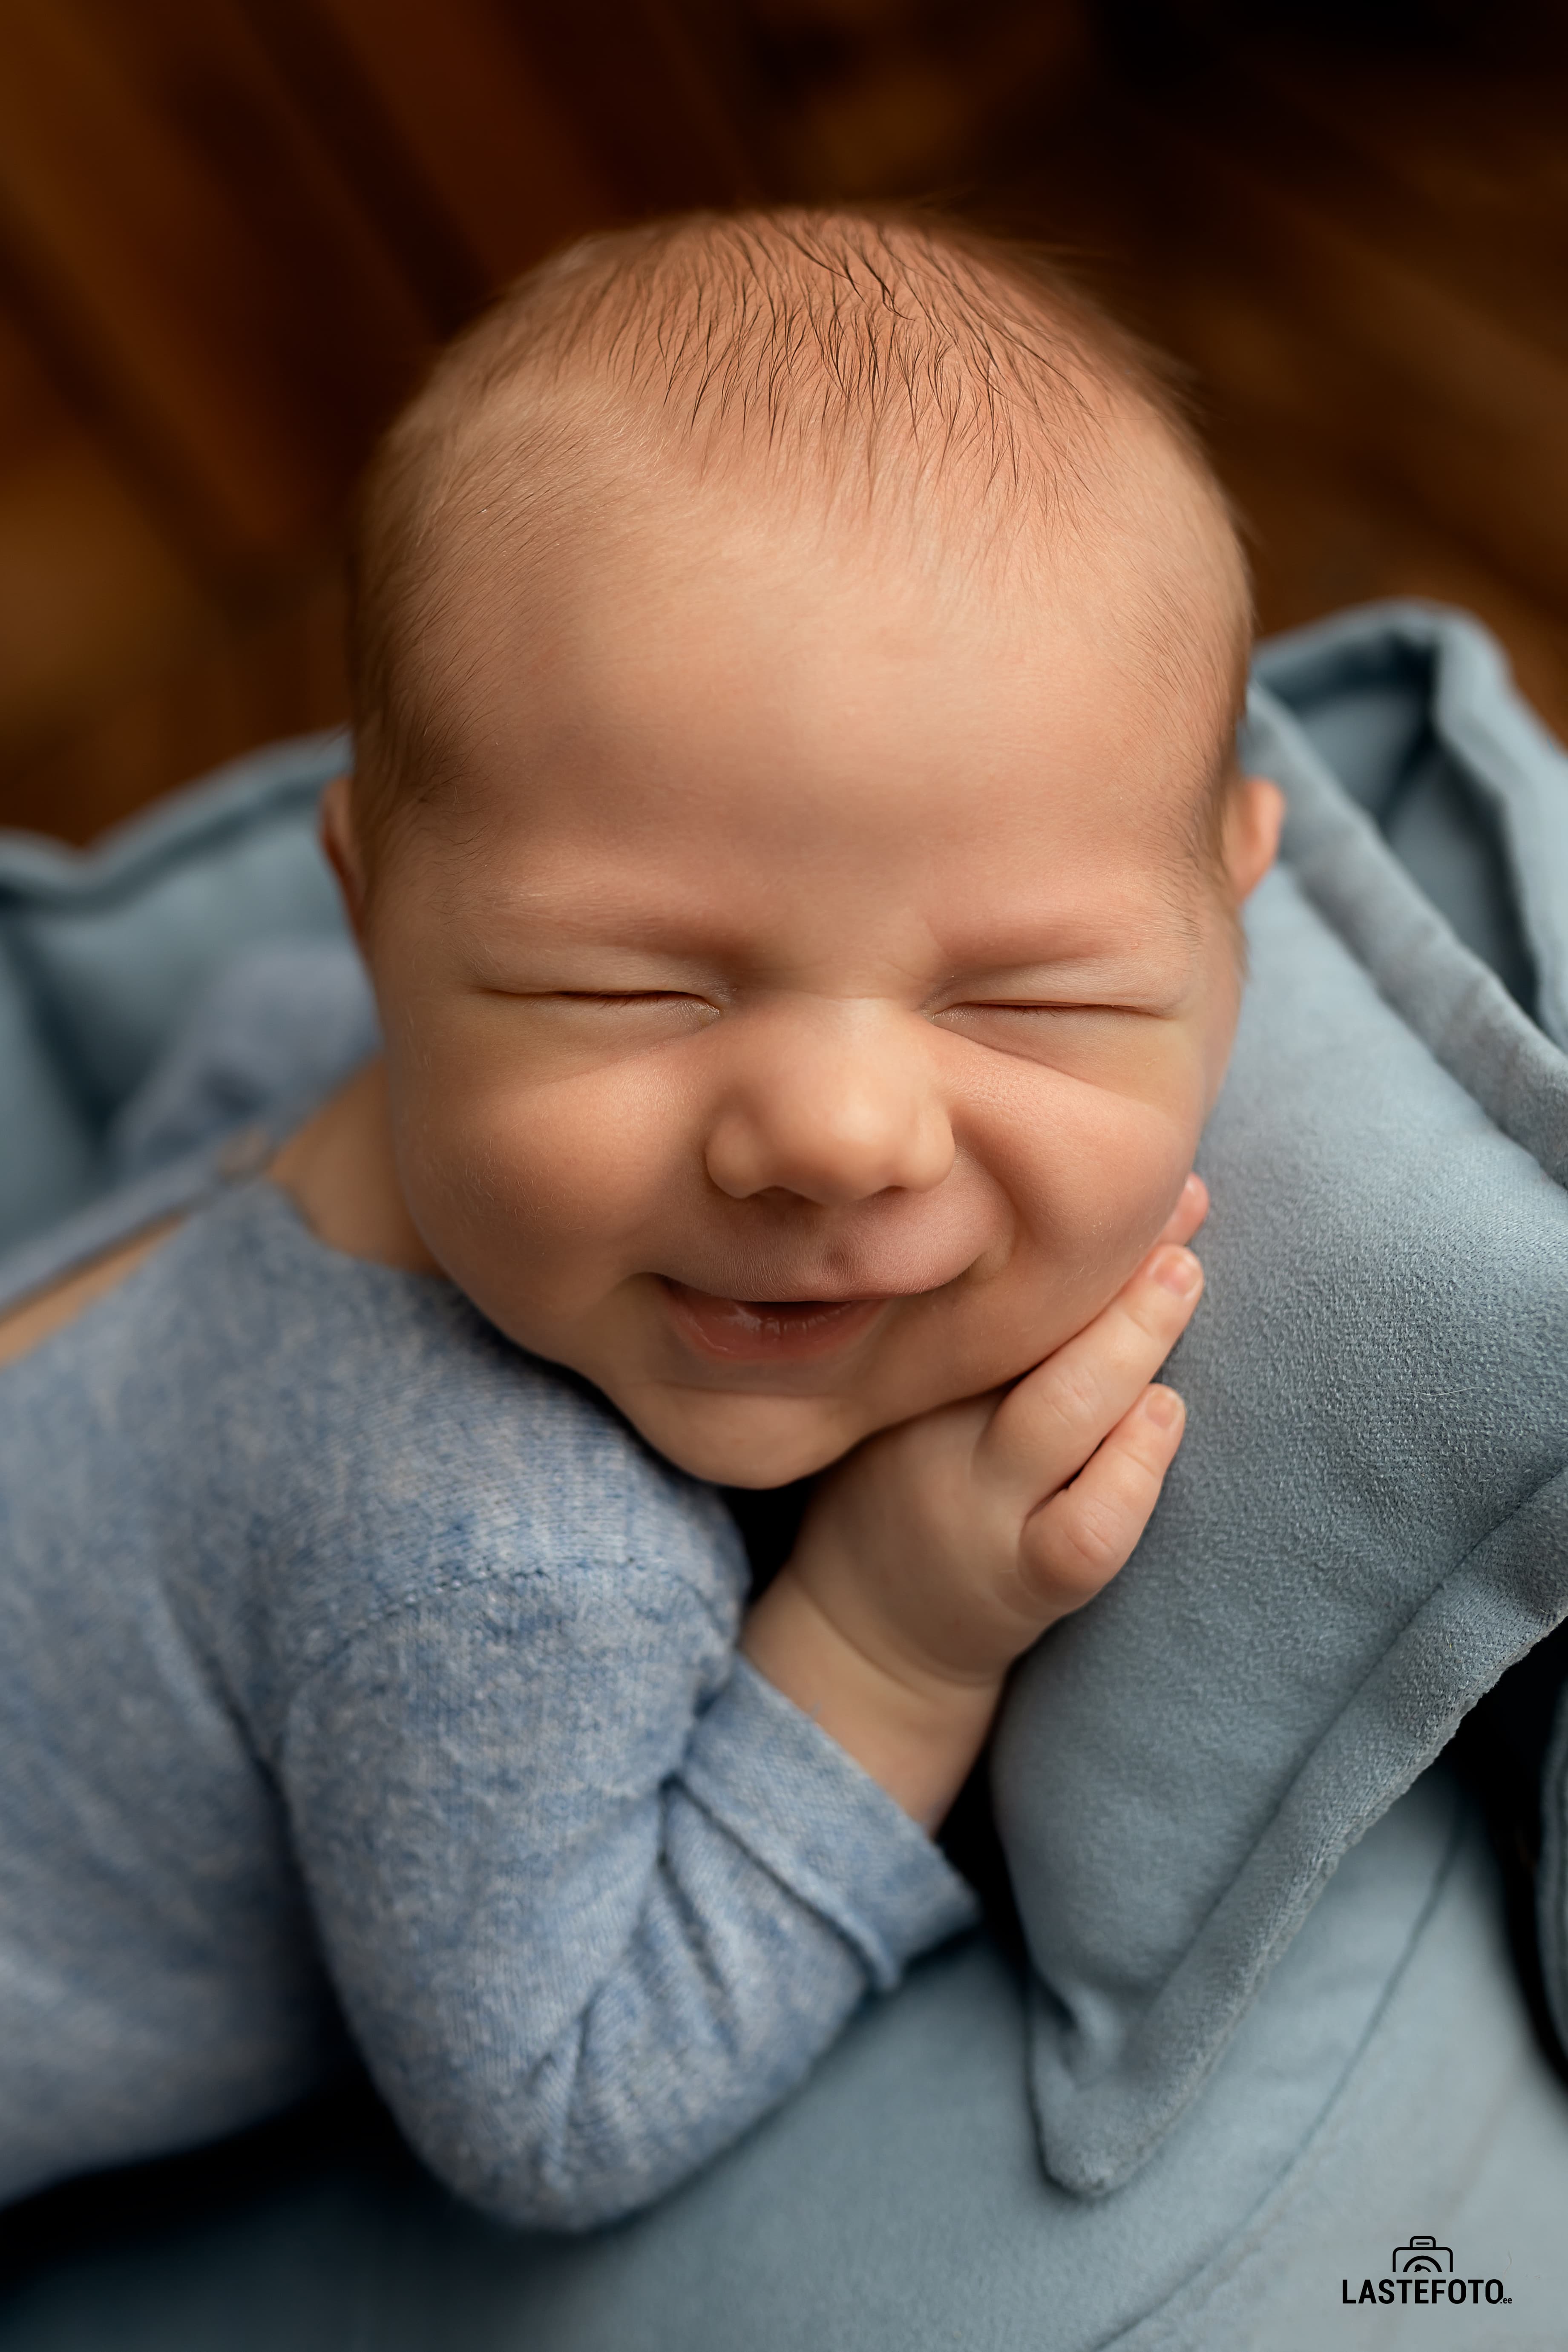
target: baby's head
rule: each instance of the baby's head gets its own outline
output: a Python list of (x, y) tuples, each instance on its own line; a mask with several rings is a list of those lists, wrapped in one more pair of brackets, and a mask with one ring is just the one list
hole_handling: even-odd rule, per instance
[(926, 217), (794, 211), (684, 219), (585, 242), (527, 278), (451, 352), (389, 437), (368, 482), (356, 569), (359, 771), (327, 818), (382, 1005), (397, 1163), (409, 1207), (434, 1256), (503, 1331), (595, 1381), (666, 1456), (716, 1481), (772, 1486), (822, 1466), (874, 1429), (1014, 1378), (1083, 1325), (1123, 1281), (1173, 1211), (1223, 1073), (1239, 999), (1237, 906), (1273, 853), (1278, 795), (1235, 772), (1234, 737), (1249, 635), (1246, 575), (1222, 497), (1143, 353), (1023, 252)]

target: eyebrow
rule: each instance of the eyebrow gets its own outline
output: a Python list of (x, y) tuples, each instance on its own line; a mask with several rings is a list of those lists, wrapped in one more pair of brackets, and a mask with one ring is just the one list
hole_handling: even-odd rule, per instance
[[(1149, 956), (1159, 959), (1158, 993), (1178, 993), (1194, 973), (1204, 938), (1193, 910), (1160, 895), (1127, 909), (1068, 907), (1026, 922), (1016, 912), (960, 937), (927, 933), (931, 950), (921, 971), (910, 961), (910, 976), (927, 995), (980, 983), (1004, 997), (1012, 981), (1020, 998), (1076, 988), (1132, 998), (1150, 994)], [(762, 972), (778, 961), (777, 943), (709, 906), (680, 909), (649, 904), (641, 895), (489, 889), (481, 904), (502, 935), (494, 949), (480, 951), (486, 963), (506, 964), (512, 941), (525, 950), (528, 931), (547, 924), (552, 947), (637, 958), (692, 969)]]
[(1145, 996), (1152, 980), (1160, 993), (1181, 987), (1193, 975), (1197, 959), (1184, 947), (1179, 955), (1162, 954), (1154, 963), (1131, 950), (1111, 949), (1093, 954), (1037, 957), (1000, 963), (969, 963), (946, 976), (940, 987), (942, 993), (969, 987), (983, 987), (999, 1001), (1087, 991), (1104, 994), (1108, 1002), (1119, 995)]

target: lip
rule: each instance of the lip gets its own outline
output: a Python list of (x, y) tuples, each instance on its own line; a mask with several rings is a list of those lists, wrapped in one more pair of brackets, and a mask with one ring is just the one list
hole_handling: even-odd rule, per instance
[(865, 1333), (889, 1300), (881, 1296), (844, 1299), (747, 1300), (718, 1297), (664, 1276), (659, 1280), (680, 1335), (710, 1359), (748, 1364), (816, 1361), (848, 1346)]

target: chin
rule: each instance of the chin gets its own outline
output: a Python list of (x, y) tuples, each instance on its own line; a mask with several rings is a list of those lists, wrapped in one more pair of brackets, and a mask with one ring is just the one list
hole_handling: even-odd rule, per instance
[(680, 1471), (710, 1484), (761, 1490), (784, 1486), (818, 1472), (847, 1453), (868, 1431), (842, 1400), (662, 1390), (614, 1396), (613, 1400), (648, 1444)]

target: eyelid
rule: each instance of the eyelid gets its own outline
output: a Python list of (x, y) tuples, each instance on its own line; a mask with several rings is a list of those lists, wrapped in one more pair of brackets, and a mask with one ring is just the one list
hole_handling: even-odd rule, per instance
[(940, 1009), (947, 1013), (1035, 1013), (1135, 1011), (1135, 1007), (1110, 1003), (1101, 1000), (1067, 999), (989, 999), (965, 998)]
[(712, 999), (695, 991), (673, 989), (574, 989), (493, 982), (481, 985), (479, 992), (513, 1001), (548, 1003), (617, 1003), (681, 1002), (708, 1004)]
[(642, 990), (558, 990), (539, 992), (556, 1001), (609, 1004), (659, 1003), (688, 1003), (708, 1006), (712, 1001), (692, 991), (657, 988)]

